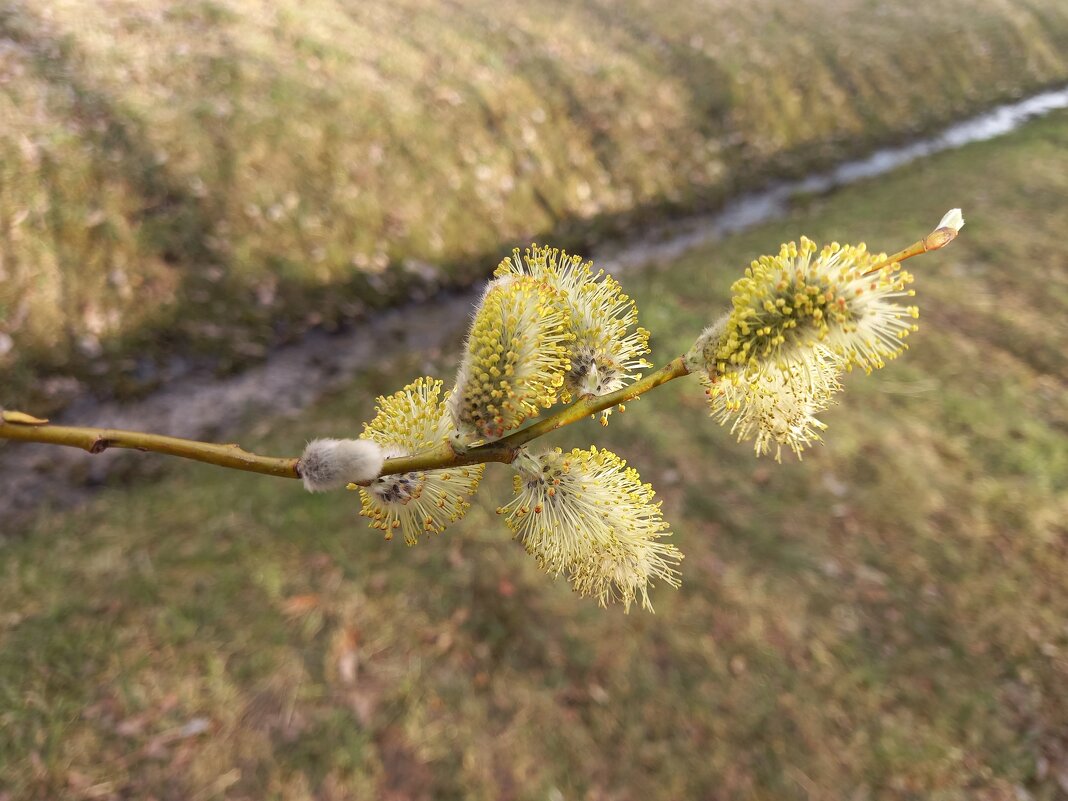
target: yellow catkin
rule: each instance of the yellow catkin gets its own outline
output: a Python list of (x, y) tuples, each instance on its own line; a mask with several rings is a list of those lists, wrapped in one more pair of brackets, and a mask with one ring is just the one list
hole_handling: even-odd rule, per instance
[(856, 246), (832, 243), (819, 250), (813, 241), (802, 236), (800, 243), (785, 243), (776, 256), (764, 256), (753, 263), (732, 287), (732, 310), (714, 351), (715, 363), (757, 372), (807, 359), (806, 350), (823, 350), (845, 370), (859, 367), (867, 372), (882, 367), (908, 347), (904, 341), (915, 328), (913, 321), (918, 315), (917, 307), (896, 302), (900, 298), (911, 297), (912, 276), (893, 261), (869, 272), (885, 256), (869, 254), (864, 243)]
[(515, 463), (518, 471), (514, 479), (515, 500), (497, 511), (542, 569), (554, 576), (564, 574), (579, 595), (593, 597), (603, 606), (616, 600), (628, 610), (635, 601), (651, 611), (648, 589), (655, 579), (676, 587), (679, 583), (677, 565), (683, 556), (674, 546), (662, 540), (670, 535), (651, 486), (641, 481), (639, 474), (618, 456), (606, 450), (595, 448), (566, 452), (556, 449), (536, 455), (523, 454)]
[[(380, 477), (366, 487), (348, 486), (360, 490), (362, 515), (369, 518), (371, 527), (383, 531), (389, 540), (399, 531), (408, 545), (414, 545), (421, 535), (439, 533), (466, 513), (483, 473), (484, 464), (427, 471), (420, 471)], [(387, 458), (411, 455), (439, 446), (450, 438), (453, 428), (447, 401), (443, 396), (443, 381), (423, 376), (390, 396), (377, 398), (378, 410), (374, 419), (366, 424), (362, 438), (378, 442)]]
[(470, 441), (496, 439), (555, 403), (559, 397), (566, 373), (569, 368), (568, 345), (573, 338), (565, 324), (565, 312), (558, 293), (545, 281), (528, 276), (499, 279), (490, 283), (483, 297), (469, 333), (450, 408), (455, 425), (461, 436)]
[(871, 373), (907, 348), (904, 340), (915, 328), (918, 307), (898, 302), (915, 294), (907, 287), (914, 279), (895, 262), (885, 263), (886, 255), (869, 253), (864, 244), (855, 246), (832, 243), (821, 248), (804, 236), (798, 242), (783, 243), (777, 255), (760, 257), (732, 286), (732, 310), (702, 333), (686, 356), (688, 369), (703, 376), (713, 415), (741, 439), (752, 439), (757, 455), (772, 452), (779, 460), (783, 444), (799, 455), (805, 447), (820, 440), (819, 432), (826, 427), (813, 415), (830, 406), (833, 395), (840, 390), (839, 374), (857, 367)]
[(835, 393), (841, 389), (835, 364), (825, 359), (817, 359), (805, 367), (794, 365), (787, 369), (769, 371), (741, 378), (735, 373), (717, 377), (702, 376), (710, 403), (712, 416), (723, 425), (729, 424), (738, 441), (752, 440), (757, 457), (774, 451), (775, 460), (781, 461), (782, 447), (786, 446), (800, 458), (804, 449), (821, 440), (820, 433), (827, 426), (814, 416), (829, 406)]
[(568, 347), (570, 367), (565, 376), (561, 399), (568, 403), (575, 397), (604, 395), (617, 390), (639, 378), (641, 370), (652, 366), (644, 357), (649, 351), (647, 330), (637, 326), (638, 310), (633, 300), (623, 292), (620, 283), (602, 270), (593, 272), (593, 263), (559, 249), (533, 245), (522, 252), (518, 249), (500, 263), (495, 274), (500, 278), (528, 276), (547, 282), (559, 293), (566, 310), (566, 325), (573, 338)]

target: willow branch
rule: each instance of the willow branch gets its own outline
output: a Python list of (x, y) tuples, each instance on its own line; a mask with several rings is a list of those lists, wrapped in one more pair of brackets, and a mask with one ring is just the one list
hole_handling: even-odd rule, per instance
[(262, 456), (245, 451), (238, 444), (214, 444), (156, 434), (115, 429), (57, 426), (18, 412), (4, 411), (0, 416), (0, 439), (42, 443), (80, 448), (91, 454), (99, 454), (112, 447), (164, 454), (216, 465), (221, 467), (286, 478), (299, 478), (296, 458)]
[[(49, 444), (80, 448), (91, 454), (98, 454), (111, 448), (122, 448), (180, 457), (227, 468), (286, 478), (300, 479), (298, 457), (269, 457), (247, 452), (235, 444), (216, 444), (149, 433), (115, 429), (58, 426), (19, 412), (3, 411), (0, 415), (0, 439)], [(381, 474), (386, 475), (492, 462), (511, 463), (521, 446), (539, 437), (633, 399), (666, 382), (687, 374), (684, 360), (680, 357), (633, 384), (610, 394), (583, 398), (553, 414), (499, 440), (458, 453), (449, 443), (419, 454), (386, 460)]]
[(464, 452), (458, 452), (448, 443), (429, 451), (411, 456), (386, 459), (381, 476), (424, 470), (493, 462), (509, 463), (513, 461), (520, 447), (539, 437), (631, 400), (671, 380), (688, 374), (683, 357), (679, 357), (635, 383), (609, 394), (585, 397), (557, 412), (501, 439), (472, 448)]
[(899, 263), (916, 256), (941, 249), (954, 240), (958, 234), (958, 230), (947, 227), (939, 227), (923, 238), (878, 262), (867, 270), (865, 275), (873, 273), (889, 264)]

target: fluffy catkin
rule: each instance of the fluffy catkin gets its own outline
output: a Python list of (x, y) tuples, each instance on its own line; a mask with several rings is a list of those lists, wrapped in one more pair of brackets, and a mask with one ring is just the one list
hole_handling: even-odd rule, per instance
[(306, 490), (313, 493), (340, 489), (351, 483), (368, 482), (378, 477), (384, 462), (383, 450), (377, 443), (367, 440), (321, 438), (309, 442), (299, 462), (299, 471)]
[(634, 602), (651, 611), (648, 589), (654, 581), (661, 580), (673, 587), (679, 586), (677, 566), (683, 555), (663, 538), (671, 536), (651, 486), (642, 482), (638, 473), (614, 453), (594, 447), (589, 450), (574, 449), (567, 454), (557, 449), (534, 455), (525, 452), (515, 459), (514, 500), (497, 510), (540, 567), (554, 577), (564, 573), (581, 597), (595, 597), (603, 607), (613, 600), (621, 602), (627, 612)]
[(506, 276), (492, 281), (487, 287), (470, 329), (463, 359), (449, 403), (452, 420), (461, 443), (497, 439), (557, 401), (570, 363), (567, 356), (567, 345), (575, 337), (567, 331), (560, 293), (546, 281), (527, 276)]
[[(464, 516), (481, 479), (484, 464), (434, 470), (418, 471), (379, 477), (365, 487), (349, 486), (360, 491), (362, 515), (370, 519), (370, 526), (384, 532), (388, 540), (399, 530), (408, 545), (414, 545), (423, 534), (436, 534)], [(433, 448), (446, 442), (453, 432), (447, 399), (442, 397), (443, 382), (431, 377), (420, 377), (391, 396), (377, 398), (378, 410), (374, 419), (365, 425), (364, 438), (378, 443), (389, 457), (406, 456)]]
[(522, 252), (515, 248), (511, 257), (502, 261), (495, 272), (498, 279), (519, 276), (529, 276), (548, 283), (558, 294), (566, 313), (564, 323), (574, 338), (568, 343), (569, 369), (564, 377), (561, 399), (568, 403), (575, 397), (604, 395), (617, 390), (640, 377), (638, 370), (652, 366), (643, 356), (649, 352), (647, 330), (637, 326), (638, 311), (634, 301), (623, 293), (621, 285), (603, 271), (593, 272), (593, 263), (562, 250), (534, 245)]

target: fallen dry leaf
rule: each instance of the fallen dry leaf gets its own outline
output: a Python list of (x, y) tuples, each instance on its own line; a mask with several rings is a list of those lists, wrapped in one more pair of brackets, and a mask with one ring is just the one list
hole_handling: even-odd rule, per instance
[(282, 605), (282, 610), (285, 615), (292, 617), (296, 617), (307, 614), (318, 607), (320, 600), (318, 594), (304, 594), (291, 597), (285, 600)]

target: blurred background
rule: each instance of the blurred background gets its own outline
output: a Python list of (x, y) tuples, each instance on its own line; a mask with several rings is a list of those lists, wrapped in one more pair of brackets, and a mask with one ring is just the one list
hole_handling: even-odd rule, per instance
[(1068, 244), (1068, 56), (1068, 6), (1061, 0), (729, 0), (531, 2), (464, 0), (0, 0), (0, 405), (65, 420), (235, 441), (255, 452), (296, 455), (311, 436), (357, 436), (379, 396), (422, 374), (451, 377), (475, 286), (513, 246), (536, 241), (595, 255), (636, 299), (658, 364), (680, 353), (728, 304), (730, 284), (751, 260), (802, 234), (893, 251), (924, 235), (949, 207), (962, 206), (968, 224), (956, 244), (915, 264), (921, 319), (907, 355), (870, 378), (851, 376), (821, 448), (777, 466), (714, 425), (697, 381), (676, 381), (614, 416), (605, 432), (592, 421), (559, 432), (552, 444), (615, 449), (656, 486), (685, 558), (682, 589), (656, 588), (656, 614), (601, 609), (540, 572), (493, 512), (511, 495), (509, 470), (494, 465), (465, 521), (409, 550), (365, 527), (355, 494), (310, 497), (292, 483), (134, 454), (87, 455), (39, 446), (0, 445), (0, 799), (163, 799), (1068, 799)]

